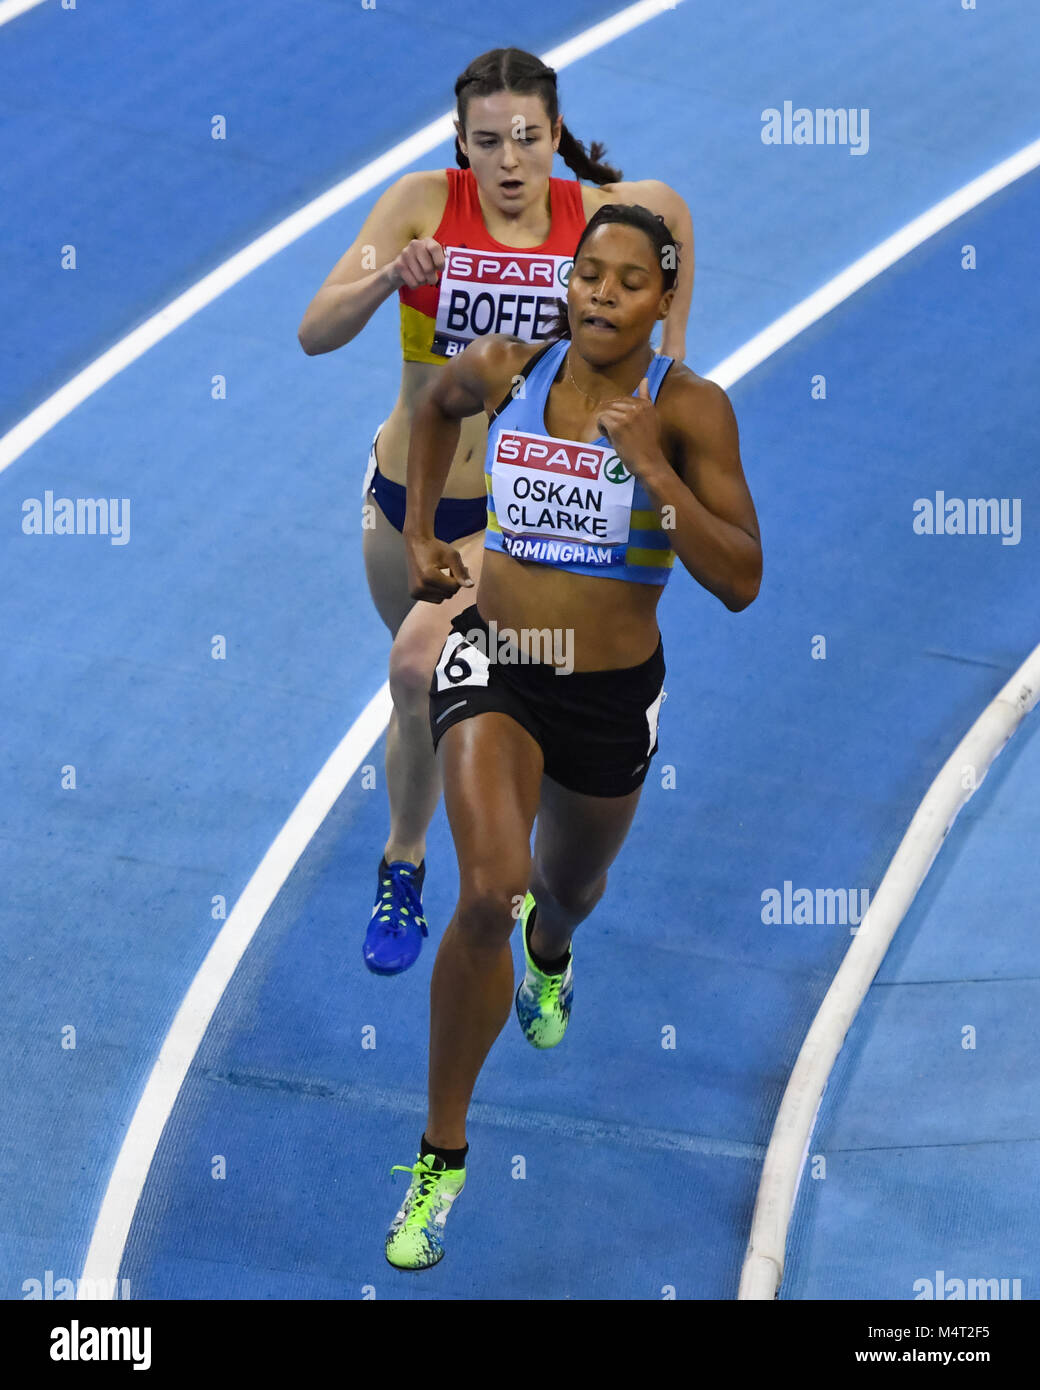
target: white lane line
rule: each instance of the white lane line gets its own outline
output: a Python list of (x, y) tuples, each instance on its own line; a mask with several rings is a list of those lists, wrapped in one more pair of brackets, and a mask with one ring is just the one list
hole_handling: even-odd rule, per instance
[(761, 331), (707, 374), (725, 388), (758, 366), (768, 357), (915, 248), (970, 210), (1040, 165), (1040, 139), (1037, 139), (943, 199), (880, 243), (823, 286)]
[[(205, 276), (84, 368), (0, 438), (0, 472), (7, 468), (54, 426), (131, 363), (261, 265), (333, 215), (454, 136), (453, 108), (280, 222)], [(543, 55), (543, 60), (559, 71), (663, 12), (675, 9), (683, 0), (642, 0)]]
[(105, 1270), (118, 1268), (151, 1161), (179, 1090), (227, 985), (260, 924), (305, 849), (388, 722), (392, 705), (388, 683), (383, 684), (323, 766), (254, 872), (203, 961), (172, 1022), (121, 1146), (88, 1248), (77, 1298), (111, 1298)]
[[(386, 728), (391, 710), (388, 684), (384, 684), (320, 771), (257, 868), (202, 963), (172, 1023), (123, 1140), (98, 1215), (76, 1294), (79, 1300), (107, 1299), (116, 1285), (105, 1272), (118, 1269), (151, 1162), (185, 1076), (230, 979), (275, 897), (361, 761)], [(85, 399), (161, 339), (263, 262), (373, 187), (454, 135), (453, 113), (449, 112), (301, 209), (226, 262), (91, 364), (10, 431), (0, 442), (0, 472)], [(641, 0), (543, 55), (543, 60), (558, 71), (658, 15), (675, 8), (682, 0)]]
[[(981, 714), (944, 764), (916, 811), (802, 1044), (781, 1102), (764, 1162), (738, 1294), (739, 1301), (774, 1300), (782, 1280), (788, 1227), (825, 1086), (848, 1031), (887, 950), (960, 811), (984, 780), (991, 764), (1040, 697), (1040, 649), (1039, 645)], [(964, 788), (964, 767), (974, 768), (971, 788)]]
[(0, 0), (0, 26), (17, 17), (44, 2), (44, 0)]

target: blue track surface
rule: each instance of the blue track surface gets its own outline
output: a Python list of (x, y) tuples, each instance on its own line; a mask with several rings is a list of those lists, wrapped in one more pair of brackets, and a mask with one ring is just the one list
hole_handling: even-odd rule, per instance
[[(441, 813), (430, 838), (427, 903), (434, 936), (414, 970), (390, 982), (363, 971), (359, 947), (386, 821), (379, 744), (377, 790), (349, 785), (264, 922), (216, 1016), (159, 1147), (123, 1264), (136, 1297), (298, 1297), (535, 1298), (733, 1297), (770, 1123), (802, 1036), (849, 941), (848, 927), (763, 924), (762, 891), (794, 885), (875, 889), (916, 804), (961, 734), (1038, 639), (1036, 344), (1036, 175), (991, 200), (901, 262), (731, 391), (767, 553), (760, 600), (734, 617), (682, 574), (672, 581), (661, 612), (669, 670), (660, 760), (676, 767), (674, 791), (652, 778), (604, 902), (577, 938), (575, 1020), (561, 1054), (537, 1055), (508, 1026), (478, 1083), (467, 1190), (452, 1219), (456, 1257), (418, 1281), (385, 1266), (381, 1239), (401, 1193), (385, 1170), (410, 1160), (423, 1122), (428, 979), (435, 941), (455, 901), (454, 855)], [(303, 307), (359, 226), (372, 194), (262, 267), (105, 387), (0, 476), (0, 501), (14, 531), (26, 496), (130, 496), (132, 541), (20, 536), (4, 548), (0, 606), (8, 735), (3, 760), (0, 1042), (12, 1064), (0, 1095), (0, 1295), (19, 1298), (25, 1278), (78, 1273), (119, 1142), (173, 1014), (216, 932), (211, 896), (233, 903), (300, 795), (385, 676), (387, 641), (364, 590), (355, 502), (368, 439), (397, 386), (392, 305), (343, 353), (306, 360), (294, 340)], [(476, 53), (506, 39), (486, 7), (460, 8), (450, 35), (412, 6), (349, 11), (330, 1), (302, 5), (293, 41), (271, 62), (274, 6), (186, 5), (147, 28), (126, 4), (68, 16), (48, 4), (1, 30), (3, 130), (13, 148), (0, 239), (17, 264), (10, 331), (0, 352), (0, 428), (12, 423), (94, 355), (278, 218), (447, 108), (453, 75)], [(969, 15), (929, 2), (909, 21), (894, 2), (839, 16), (814, 0), (781, 11), (683, 5), (562, 74), (565, 116), (582, 139), (602, 139), (628, 175), (668, 178), (694, 210), (699, 268), (688, 360), (701, 371), (924, 208), (1035, 136), (1038, 38), (1024, 4)], [(813, 1145), (830, 1156), (827, 1180), (802, 1190), (785, 1297), (904, 1297), (933, 1270), (1036, 1278), (1001, 1222), (1036, 1242), (1026, 1190), (1037, 1120), (1008, 1081), (1029, 1041), (1028, 844), (1038, 816), (1025, 729), (964, 816), (989, 909), (956, 891), (958, 937), (937, 897), (956, 870), (941, 856), (842, 1054)], [(758, 113), (785, 101), (871, 107), (871, 152), (763, 147)], [(945, 494), (1021, 498), (1024, 538), (914, 536), (913, 501)], [(508, 39), (543, 50), (610, 10), (529, 5)], [(896, 1261), (889, 1231), (912, 1182), (921, 1238)], [(950, 1193), (977, 1191), (991, 1183), (955, 1232), (939, 1218)], [(1003, 1145), (997, 1172), (961, 1148), (983, 1140)], [(87, 248), (75, 273), (55, 268), (64, 242)], [(912, 1037), (927, 1080), (897, 1072)], [(892, 1083), (860, 1075), (870, 1045)], [(229, 115), (227, 148), (208, 137), (215, 112)], [(961, 1050), (959, 1027), (978, 1018), (978, 1050)], [(987, 957), (967, 950), (988, 910)], [(393, 108), (385, 106), (387, 52), (397, 65)], [(210, 660), (213, 634), (227, 636), (229, 660)], [(999, 847), (988, 828), (1009, 793)], [(960, 269), (966, 242), (978, 246), (978, 270)], [(215, 373), (227, 376), (227, 401), (209, 398)], [(77, 791), (60, 789), (64, 765), (77, 766)], [(827, 636), (827, 660), (810, 659), (814, 635)], [(917, 1081), (950, 1103), (921, 1105)]]
[(847, 1039), (824, 1100), (811, 1150), (826, 1160), (819, 1179), (806, 1178), (793, 1226), (784, 1298), (936, 1298), (937, 1269), (950, 1280), (1019, 1280), (1021, 1298), (1035, 1299), (1040, 1289), (1034, 1208), (1040, 1173), (1040, 1112), (1033, 1064), (1040, 1038), (1040, 953), (1035, 928), (1035, 904), (1040, 883), (1035, 860), (1025, 861), (1022, 847), (1036, 844), (1040, 825), (1040, 730), (1028, 725), (1001, 756), (980, 792), (967, 806), (890, 951)]

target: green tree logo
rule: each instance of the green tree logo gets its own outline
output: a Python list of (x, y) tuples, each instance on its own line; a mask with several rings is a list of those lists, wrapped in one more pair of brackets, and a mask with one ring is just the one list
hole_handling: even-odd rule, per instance
[(632, 476), (616, 454), (607, 459), (603, 466), (603, 476), (613, 483), (620, 484), (625, 482)]

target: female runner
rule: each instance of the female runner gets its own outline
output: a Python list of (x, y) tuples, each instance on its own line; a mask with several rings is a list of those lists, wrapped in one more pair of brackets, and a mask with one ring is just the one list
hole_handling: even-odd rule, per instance
[[(461, 601), (414, 605), (408, 590), (403, 528), (407, 452), (419, 393), (467, 343), (490, 332), (510, 333), (528, 341), (544, 341), (569, 272), (574, 246), (589, 216), (606, 203), (638, 201), (663, 214), (687, 245), (693, 240), (687, 205), (670, 187), (654, 180), (622, 184), (619, 172), (603, 162), (599, 145), (586, 152), (559, 115), (555, 72), (530, 53), (506, 47), (476, 58), (457, 80), (456, 159), (461, 168), (406, 174), (379, 198), (353, 244), (332, 271), (306, 311), (297, 336), (308, 355), (332, 351), (357, 337), (377, 307), (396, 291), (399, 295), (404, 364), (398, 401), (373, 441), (365, 483), (364, 556), (371, 597), (395, 639), (389, 668), (394, 707), (387, 734), (386, 769), (391, 824), (378, 874), (376, 899), (362, 951), (367, 966), (378, 974), (394, 974), (413, 964), (427, 931), (421, 903), (426, 833), (440, 795), (440, 778), (428, 731), (428, 690), (431, 672)], [(434, 522), (436, 537), (457, 547), (475, 576), (479, 571), (487, 511), (482, 466), (487, 422), (474, 418), (463, 423)], [(686, 256), (662, 337), (662, 352), (682, 358), (694, 270)], [(556, 150), (579, 179), (591, 179), (598, 187), (550, 177)]]
[[(724, 390), (649, 346), (654, 323), (668, 313), (675, 291), (675, 243), (662, 220), (642, 207), (608, 206), (591, 218), (576, 248), (567, 299), (568, 337), (537, 347), (498, 334), (476, 342), (444, 369), (416, 409), (408, 463), (407, 539), (411, 594), (436, 606), (472, 589), (465, 557), (435, 536), (433, 518), (464, 419), (486, 410), (491, 421), (485, 465), (489, 486), (489, 522), (476, 602), (455, 618), (430, 685), (430, 722), (442, 763), (446, 805), (459, 863), (461, 896), (438, 950), (432, 977), (428, 1120), (407, 1196), (386, 1237), (386, 1258), (400, 1269), (423, 1269), (442, 1259), (444, 1222), (465, 1180), (466, 1116), (477, 1075), (510, 1010), (514, 980), (509, 940), (518, 908), (527, 968), (515, 1001), (522, 1032), (535, 1048), (556, 1046), (568, 1025), (572, 992), (571, 935), (602, 897), (608, 869), (626, 837), (656, 743), (665, 664), (655, 611), (676, 555), (699, 583), (735, 612), (749, 605), (758, 592), (762, 556), (755, 510), (742, 471), (735, 418)], [(501, 644), (502, 635), (547, 632), (571, 635), (571, 658), (527, 664)]]

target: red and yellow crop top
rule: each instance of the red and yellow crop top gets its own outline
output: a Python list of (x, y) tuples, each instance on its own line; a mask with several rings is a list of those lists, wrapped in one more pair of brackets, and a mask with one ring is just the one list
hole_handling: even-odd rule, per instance
[(491, 239), (484, 222), (476, 181), (471, 169), (447, 169), (448, 201), (434, 237), (444, 249), (445, 265), (436, 285), (399, 289), (403, 360), (439, 364), (462, 351), (471, 340), (488, 333), (506, 333), (533, 342), (545, 339), (555, 317), (558, 299), (565, 299), (575, 247), (586, 223), (579, 181), (550, 178), (550, 234), (542, 246), (519, 249), (510, 247)]

